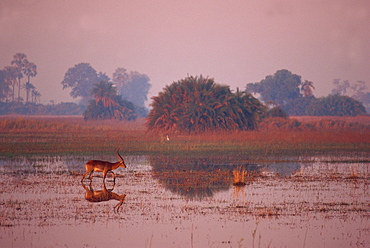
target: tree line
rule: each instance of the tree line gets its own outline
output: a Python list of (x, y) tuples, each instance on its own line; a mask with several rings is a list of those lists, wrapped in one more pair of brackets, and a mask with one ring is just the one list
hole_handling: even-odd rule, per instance
[[(25, 53), (17, 53), (14, 56), (10, 66), (5, 66), (3, 70), (0, 70), (0, 114), (5, 114), (56, 115), (84, 115), (85, 119), (110, 119), (112, 118), (130, 120), (134, 119), (139, 116), (146, 116), (148, 110), (145, 106), (148, 92), (151, 86), (147, 75), (134, 71), (129, 72), (123, 68), (117, 68), (113, 75), (112, 81), (105, 73), (98, 72), (88, 63), (79, 63), (67, 70), (61, 83), (63, 89), (71, 88), (70, 95), (74, 98), (80, 98), (79, 104), (73, 103), (63, 103), (56, 104), (52, 101), (47, 105), (39, 104), (41, 94), (37, 91), (35, 86), (31, 83), (31, 79), (37, 75), (37, 67), (33, 62), (29, 62)], [(102, 105), (101, 100), (107, 98), (99, 98), (97, 93), (105, 91), (112, 100), (110, 105), (105, 103)], [(22, 98), (21, 93), (22, 89), (25, 93), (26, 99)], [(22, 83), (22, 78), (26, 78), (27, 81)]]
[[(26, 98), (25, 103), (35, 103), (40, 100), (41, 94), (37, 91), (35, 86), (31, 83), (31, 79), (37, 75), (37, 67), (34, 63), (29, 61), (26, 54), (22, 53), (16, 53), (13, 58), (9, 66), (5, 66), (0, 72), (0, 101), (4, 102), (21, 103), (25, 101), (21, 96), (22, 89), (26, 94)], [(22, 83), (22, 78), (26, 77), (26, 81)]]
[[(273, 107), (280, 107), (290, 115), (301, 116), (305, 115), (318, 116), (353, 116), (366, 114), (366, 109), (364, 104), (370, 106), (370, 95), (364, 82), (360, 81), (350, 85), (347, 80), (342, 82), (336, 78), (333, 83), (335, 87), (328, 96), (317, 98), (313, 95), (314, 85), (312, 81), (302, 81), (300, 76), (293, 73), (287, 70), (279, 70), (273, 75), (269, 75), (259, 82), (246, 84), (246, 91), (253, 94), (257, 94), (262, 101), (266, 104)], [(346, 88), (350, 88), (354, 91), (352, 97), (346, 95)]]
[[(63, 89), (69, 88), (71, 97), (81, 99), (79, 104), (67, 103), (44, 105), (36, 103), (41, 95), (31, 83), (31, 79), (37, 75), (37, 68), (35, 64), (29, 61), (24, 53), (17, 53), (11, 62), (11, 66), (6, 66), (4, 70), (0, 70), (0, 114), (14, 113), (25, 114), (82, 114), (86, 120), (101, 119), (133, 120), (140, 116), (148, 118), (146, 124), (149, 130), (156, 132), (180, 132), (195, 133), (213, 130), (252, 130), (257, 128), (260, 121), (270, 116), (307, 115), (352, 116), (366, 114), (365, 106), (370, 106), (370, 94), (364, 82), (360, 81), (352, 83), (335, 79), (333, 83), (334, 87), (330, 95), (318, 98), (314, 96), (314, 83), (307, 80), (302, 80), (300, 76), (287, 70), (279, 70), (258, 82), (246, 84), (245, 89), (234, 92), (228, 86), (215, 83), (213, 78), (198, 76), (189, 76), (165, 87), (157, 96), (153, 97), (150, 112), (145, 106), (147, 95), (151, 86), (149, 77), (145, 74), (133, 71), (129, 72), (124, 68), (120, 67), (115, 70), (111, 78), (104, 73), (98, 72), (88, 63), (79, 63), (68, 69), (61, 83)], [(26, 94), (25, 102), (21, 95), (22, 89)], [(27, 79), (22, 85), (22, 77)]]

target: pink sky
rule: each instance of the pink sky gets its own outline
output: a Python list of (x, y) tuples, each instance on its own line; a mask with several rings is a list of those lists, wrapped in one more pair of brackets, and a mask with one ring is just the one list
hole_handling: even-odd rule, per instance
[(365, 81), (370, 89), (370, 2), (366, 0), (347, 1), (343, 0), (261, 0), (222, 1), (218, 0), (172, 0), (98, 1), (0, 0), (0, 69), (9, 65), (15, 53), (22, 52), (26, 54), (29, 60), (38, 66), (38, 75), (31, 81), (42, 95), (42, 103), (48, 103), (51, 99), (57, 102), (75, 101), (69, 95), (70, 89), (62, 90), (61, 82), (67, 69), (81, 62), (88, 62), (99, 72), (105, 72), (110, 78), (117, 67), (146, 74), (150, 77), (152, 86), (149, 97), (156, 95), (166, 85), (190, 75), (202, 75), (213, 77), (216, 82), (243, 89), (247, 83), (257, 82), (280, 69), (287, 69), (296, 74), (301, 75), (303, 80), (313, 81), (316, 88), (315, 96), (323, 96), (331, 92), (333, 78), (339, 78), (352, 82)]

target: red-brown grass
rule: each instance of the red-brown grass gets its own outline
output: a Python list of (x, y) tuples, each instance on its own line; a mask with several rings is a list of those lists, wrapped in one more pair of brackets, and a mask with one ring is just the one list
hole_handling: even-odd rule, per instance
[(348, 123), (357, 123), (365, 125), (370, 125), (370, 115), (361, 115), (353, 117), (347, 116), (349, 117), (335, 116), (292, 116), (291, 119), (295, 119), (301, 122), (307, 123), (308, 122), (315, 122), (329, 120), (335, 120), (344, 121)]
[[(370, 151), (370, 126), (366, 124), (370, 117), (361, 117), (358, 122), (349, 122), (346, 118), (335, 119), (319, 117), (308, 117), (295, 119), (275, 119), (265, 120), (257, 131), (248, 131), (205, 133), (197, 135), (169, 135), (169, 140), (165, 139), (159, 135), (155, 135), (146, 132), (143, 118), (133, 122), (112, 120), (98, 121), (84, 121), (82, 117), (24, 117), (2, 116), (0, 120), (0, 155), (15, 154), (62, 153), (72, 153), (111, 152), (119, 146), (126, 154), (189, 153), (235, 153), (260, 154), (265, 155), (275, 153), (297, 153), (323, 151), (327, 152), (339, 150), (344, 151)], [(355, 118), (349, 117), (350, 121), (358, 120)]]

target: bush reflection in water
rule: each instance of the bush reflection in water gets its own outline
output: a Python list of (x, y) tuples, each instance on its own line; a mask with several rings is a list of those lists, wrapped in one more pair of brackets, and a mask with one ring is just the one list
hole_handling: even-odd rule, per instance
[(233, 171), (238, 170), (245, 172), (247, 181), (250, 182), (261, 176), (267, 175), (268, 172), (272, 175), (289, 176), (296, 172), (300, 169), (300, 165), (293, 163), (276, 163), (268, 165), (254, 164), (247, 162), (241, 162), (229, 161), (224, 157), (204, 157), (190, 158), (167, 156), (161, 156), (157, 157), (151, 156), (149, 160), (152, 167), (152, 171), (153, 178), (157, 180), (160, 184), (174, 193), (190, 199), (201, 199), (205, 197), (212, 197), (216, 192), (228, 190), (232, 186), (233, 178)]

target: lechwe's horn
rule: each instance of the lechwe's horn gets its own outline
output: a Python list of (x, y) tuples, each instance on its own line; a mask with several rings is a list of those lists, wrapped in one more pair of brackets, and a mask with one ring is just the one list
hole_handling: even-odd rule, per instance
[(120, 154), (119, 153), (119, 149), (120, 151), (119, 147), (116, 152), (117, 152), (117, 156), (122, 162), (124, 160)]

